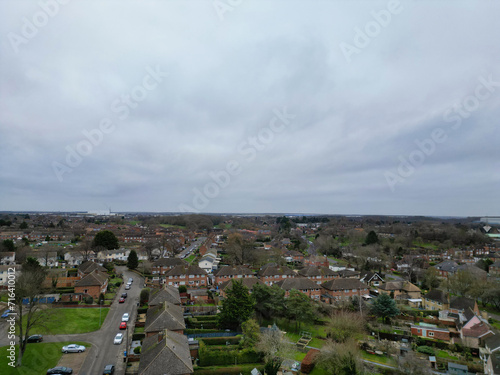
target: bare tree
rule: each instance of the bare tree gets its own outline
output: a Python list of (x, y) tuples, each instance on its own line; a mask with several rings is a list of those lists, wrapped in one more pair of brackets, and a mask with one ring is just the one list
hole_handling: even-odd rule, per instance
[(88, 239), (85, 239), (78, 247), (78, 251), (79, 253), (82, 257), (84, 262), (90, 260), (91, 255), (94, 250), (92, 248), (92, 241)]
[(259, 340), (256, 345), (256, 350), (264, 354), (264, 361), (266, 364), (266, 373), (276, 373), (279, 367), (284, 359), (291, 356), (293, 352), (292, 347), (286, 340), (286, 338), (280, 330), (270, 329), (261, 334)]
[(404, 374), (415, 375), (423, 375), (432, 374), (432, 372), (428, 365), (428, 362), (424, 360), (419, 358), (414, 352), (409, 352), (403, 357), (398, 356), (398, 367), (400, 371)]
[(356, 340), (350, 339), (343, 343), (337, 343), (330, 341), (325, 345), (323, 347), (317, 359), (317, 362), (320, 367), (326, 370), (329, 374), (352, 375), (362, 374), (365, 372), (359, 349)]

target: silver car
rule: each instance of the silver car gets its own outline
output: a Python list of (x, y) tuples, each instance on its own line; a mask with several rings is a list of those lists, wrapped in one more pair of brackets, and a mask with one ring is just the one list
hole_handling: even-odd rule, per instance
[(80, 353), (85, 351), (85, 346), (74, 344), (70, 344), (70, 345), (62, 347), (62, 352), (64, 353), (68, 353), (72, 352), (73, 353)]
[(123, 341), (123, 335), (122, 333), (118, 333), (115, 337), (114, 340), (114, 344), (121, 344)]

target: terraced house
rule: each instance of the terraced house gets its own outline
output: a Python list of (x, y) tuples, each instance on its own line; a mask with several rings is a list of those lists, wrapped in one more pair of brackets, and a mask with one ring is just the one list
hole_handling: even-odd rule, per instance
[(298, 290), (313, 299), (319, 300), (321, 295), (321, 286), (316, 283), (308, 278), (300, 277), (294, 278), (289, 278), (275, 283), (275, 285), (285, 290), (285, 297), (289, 297), (290, 293), (292, 289)]
[(220, 285), (229, 280), (234, 279), (253, 278), (255, 277), (254, 272), (247, 267), (241, 266), (224, 266), (214, 272), (214, 285)]
[(339, 277), (338, 273), (333, 271), (329, 267), (308, 266), (310, 267), (305, 267), (299, 270), (298, 274), (301, 276), (311, 280), (317, 284), (322, 284), (322, 283)]
[(321, 284), (322, 290), (321, 299), (322, 301), (330, 304), (343, 301), (346, 301), (354, 297), (363, 298), (369, 293), (369, 288), (367, 285), (356, 279), (337, 279), (325, 282), (326, 283)]
[(262, 267), (257, 273), (257, 275), (260, 279), (263, 282), (267, 285), (271, 286), (275, 283), (282, 280), (289, 278), (294, 278), (296, 275), (291, 269), (285, 266), (278, 266), (273, 264), (269, 264)]

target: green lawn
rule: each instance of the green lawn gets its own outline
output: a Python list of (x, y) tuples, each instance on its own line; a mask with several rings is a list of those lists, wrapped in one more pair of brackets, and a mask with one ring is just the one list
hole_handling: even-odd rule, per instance
[(492, 321), (491, 325), (498, 330), (500, 330), (500, 322), (494, 319), (491, 319), (491, 323)]
[(396, 365), (395, 361), (391, 358), (374, 354), (370, 354), (365, 351), (361, 351), (361, 354), (362, 358), (373, 362), (385, 364), (390, 366), (394, 366)]
[(441, 350), (438, 350), (436, 354), (437, 356), (438, 357), (446, 359), (454, 360), (458, 360), (458, 357), (451, 355), (445, 351)]
[(59, 334), (74, 334), (85, 333), (95, 331), (100, 328), (99, 323), (101, 318), (101, 326), (104, 321), (109, 311), (109, 308), (54, 308), (43, 313), (46, 314), (46, 318), (39, 325), (35, 325), (30, 331), (30, 334), (54, 335)]
[[(43, 343), (38, 343), (28, 344), (28, 345), (23, 357), (23, 366), (16, 369), (8, 365), (9, 361), (7, 351), (8, 347), (6, 346), (0, 348), (0, 367), (2, 375), (17, 375), (21, 374), (26, 375), (44, 375), (48, 369), (56, 366), (62, 355), (61, 350), (63, 346), (70, 344), (79, 344), (88, 347), (92, 346), (88, 343), (82, 342), (67, 342), (47, 343)], [(17, 356), (17, 345), (16, 347), (16, 358)]]
[(183, 226), (176, 225), (164, 224), (160, 224), (161, 227), (166, 228), (175, 228), (184, 229), (187, 227)]
[(193, 261), (196, 257), (196, 255), (194, 254), (192, 254), (183, 260), (187, 261), (185, 262), (192, 263)]

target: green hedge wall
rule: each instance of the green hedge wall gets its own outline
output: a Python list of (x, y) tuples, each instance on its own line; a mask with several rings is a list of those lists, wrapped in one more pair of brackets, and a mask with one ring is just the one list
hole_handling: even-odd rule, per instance
[(226, 345), (226, 342), (229, 342), (231, 346), (232, 345), (238, 345), (242, 338), (241, 336), (237, 336), (233, 337), (224, 337), (204, 338), (202, 339), (205, 344), (209, 346), (214, 345)]
[(261, 361), (261, 355), (251, 349), (246, 349), (238, 351), (237, 349), (227, 350), (212, 350), (201, 340), (199, 343), (199, 366), (219, 366), (235, 364), (254, 363)]

